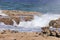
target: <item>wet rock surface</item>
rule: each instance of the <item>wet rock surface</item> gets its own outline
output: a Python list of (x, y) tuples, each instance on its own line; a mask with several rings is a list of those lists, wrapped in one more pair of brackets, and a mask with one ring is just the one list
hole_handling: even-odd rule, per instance
[(20, 21), (20, 17), (14, 16), (12, 16), (11, 19), (13, 19), (18, 25)]
[[(9, 10), (3, 10), (4, 15), (3, 13), (3, 15), (0, 15), (0, 22), (2, 22), (7, 25), (13, 25), (13, 21), (11, 20), (14, 20), (18, 25), (20, 22), (21, 21), (29, 21), (33, 20), (33, 14), (35, 14), (35, 12), (30, 12), (32, 13), (28, 12), (29, 13), (22, 11), (17, 11), (13, 10), (15, 11), (11, 10), (13, 11)], [(9, 16), (4, 16), (5, 14), (7, 15)], [(1, 13), (0, 12), (0, 14), (1, 14)], [(30, 14), (31, 14), (31, 15), (30, 16)]]
[(7, 25), (13, 25), (13, 22), (11, 18), (0, 18), (0, 22), (2, 22)]
[(51, 26), (55, 28), (60, 28), (60, 17), (59, 19), (53, 20), (52, 19), (49, 23), (49, 26)]
[[(43, 37), (46, 36), (51, 36), (60, 38), (60, 29), (59, 31), (60, 25), (60, 18), (59, 18), (55, 20), (51, 20), (49, 23), (49, 26), (47, 27), (48, 26), (45, 27), (40, 28), (42, 29), (41, 34)], [(56, 28), (54, 30), (50, 30), (52, 29), (49, 27)]]
[[(34, 15), (40, 15), (39, 12), (27, 12), (23, 11), (11, 10), (2, 10), (2, 13), (7, 15), (9, 16), (6, 16), (0, 15), (0, 22), (2, 22), (2, 20), (5, 24), (10, 25), (8, 24), (12, 25), (13, 24), (12, 19), (15, 20), (15, 21), (18, 25), (20, 21), (30, 21), (34, 19)], [(1, 18), (2, 17), (4, 18)], [(7, 18), (8, 17), (10, 18)], [(5, 19), (5, 20), (4, 21), (4, 19)]]
[(49, 29), (49, 27), (43, 27), (40, 35), (42, 35), (44, 37), (52, 36), (55, 37), (59, 37), (60, 39), (60, 32), (57, 30), (56, 29), (54, 30)]

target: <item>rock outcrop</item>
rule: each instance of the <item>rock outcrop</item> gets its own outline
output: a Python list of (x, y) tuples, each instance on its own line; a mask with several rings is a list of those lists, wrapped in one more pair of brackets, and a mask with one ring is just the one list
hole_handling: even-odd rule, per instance
[[(13, 23), (12, 18), (18, 25), (20, 22), (21, 21), (30, 21), (34, 19), (34, 15), (39, 15), (41, 13), (37, 12), (29, 12), (23, 11), (11, 10), (2, 10), (2, 12), (0, 12), (9, 16), (5, 16), (5, 17), (1, 15), (0, 16), (0, 22), (3, 22), (8, 25), (10, 24), (11, 26)], [(9, 18), (5, 18), (6, 17), (11, 17)], [(2, 16), (3, 18), (1, 18)]]
[[(60, 32), (57, 28), (60, 28), (60, 17), (59, 19), (53, 20), (52, 19), (49, 23), (49, 25), (50, 26), (41, 28), (42, 30), (41, 34), (44, 36), (51, 36), (60, 37)], [(55, 30), (51, 30), (50, 27), (55, 28), (56, 28)]]
[(42, 35), (44, 37), (52, 36), (56, 37), (60, 37), (60, 32), (57, 30), (50, 30), (49, 27), (43, 27), (40, 35)]
[(11, 16), (13, 17), (9, 17), (14, 20), (15, 20), (15, 21), (18, 25), (20, 21), (20, 17), (15, 16)]
[[(3, 10), (3, 14), (4, 13), (10, 16), (11, 17), (15, 16), (24, 17), (24, 20), (29, 21), (29, 20), (34, 18), (34, 14), (35, 15), (41, 16), (42, 14), (38, 12), (31, 12), (23, 11), (11, 10)], [(21, 18), (20, 17), (20, 19), (21, 19)]]
[(11, 18), (0, 18), (0, 22), (2, 22), (7, 25), (13, 25), (13, 22)]
[(53, 20), (52, 19), (49, 23), (49, 26), (51, 26), (55, 28), (60, 28), (60, 17), (59, 19)]

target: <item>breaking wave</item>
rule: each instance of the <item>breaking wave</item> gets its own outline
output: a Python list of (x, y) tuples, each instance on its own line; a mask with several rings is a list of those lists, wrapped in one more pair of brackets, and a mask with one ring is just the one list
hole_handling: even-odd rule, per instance
[[(60, 18), (60, 14), (47, 13), (40, 16), (34, 15), (34, 19), (32, 21), (28, 21), (26, 22), (26, 21), (22, 21), (17, 25), (17, 23), (13, 20), (14, 23), (13, 27), (11, 25), (5, 25), (4, 23), (0, 22), (0, 28), (4, 28), (4, 29), (15, 29), (15, 30), (24, 30), (24, 31), (26, 30), (26, 31), (28, 30), (31, 31), (32, 29), (29, 28), (35, 28), (35, 32), (36, 30), (41, 30), (38, 28), (45, 27), (45, 26), (48, 26), (49, 22), (52, 20), (55, 20), (57, 19)], [(17, 28), (14, 27), (14, 26), (17, 26)], [(0, 15), (2, 12), (0, 12)], [(5, 28), (4, 25), (5, 25)], [(28, 28), (26, 29), (26, 28)], [(3, 27), (2, 26), (3, 26)], [(9, 27), (8, 26), (9, 26)], [(22, 29), (23, 28), (23, 29)], [(25, 29), (25, 30), (24, 29)], [(34, 29), (33, 29), (34, 30)]]
[(59, 18), (60, 18), (60, 15), (58, 14), (44, 14), (41, 16), (36, 16), (35, 14), (34, 19), (34, 20), (26, 22), (25, 21), (21, 22), (20, 22), (19, 26), (26, 27), (30, 28), (30, 27), (34, 28), (34, 27), (38, 28), (39, 27), (43, 27), (48, 26), (48, 25), (51, 20), (55, 20)]

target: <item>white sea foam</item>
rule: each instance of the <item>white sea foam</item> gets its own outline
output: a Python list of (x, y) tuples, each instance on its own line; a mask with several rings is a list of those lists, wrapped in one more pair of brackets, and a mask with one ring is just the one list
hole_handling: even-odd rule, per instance
[(55, 20), (59, 18), (60, 18), (60, 14), (50, 14), (46, 13), (48, 14), (44, 14), (41, 16), (36, 16), (35, 14), (34, 19), (34, 20), (26, 22), (25, 21), (21, 22), (20, 23), (18, 26), (30, 28), (35, 28), (48, 26), (48, 25), (51, 20)]
[[(45, 14), (44, 14), (41, 16), (34, 15), (34, 19), (31, 21), (26, 21), (28, 22), (24, 21), (20, 21), (20, 22), (17, 26), (17, 24), (13, 19), (12, 21), (14, 22), (13, 26), (21, 27), (28, 28), (36, 28), (48, 26), (49, 22), (52, 20), (54, 20), (60, 18), (60, 14), (47, 13)], [(2, 15), (3, 14), (0, 10), (0, 14)], [(6, 16), (5, 13), (4, 16)], [(2, 22), (2, 24), (3, 24), (3, 23)]]
[(12, 19), (13, 23), (13, 26), (17, 26), (17, 24), (14, 19)]

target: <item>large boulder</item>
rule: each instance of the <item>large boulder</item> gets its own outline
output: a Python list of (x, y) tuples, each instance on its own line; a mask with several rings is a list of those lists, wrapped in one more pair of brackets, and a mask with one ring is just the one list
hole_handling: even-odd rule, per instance
[(51, 20), (49, 23), (49, 26), (55, 26), (56, 25), (56, 21), (55, 20)]
[(51, 26), (55, 28), (60, 28), (60, 17), (59, 19), (53, 20), (52, 19), (49, 23), (49, 26)]
[[(39, 15), (40, 16), (42, 15), (38, 12), (31, 12), (23, 11), (11, 10), (2, 10), (2, 13), (4, 13), (10, 17), (11, 18), (8, 18), (8, 21), (12, 20), (11, 21), (10, 23), (8, 22), (4, 22), (7, 20), (7, 18), (4, 18), (6, 20), (2, 21), (6, 24), (8, 23), (11, 25), (12, 22), (13, 24), (12, 19), (18, 24), (21, 22), (19, 21), (30, 21), (34, 19), (34, 15)], [(3, 20), (3, 18), (2, 19), (0, 17), (0, 21)], [(1, 16), (1, 15), (0, 14), (0, 16)]]

